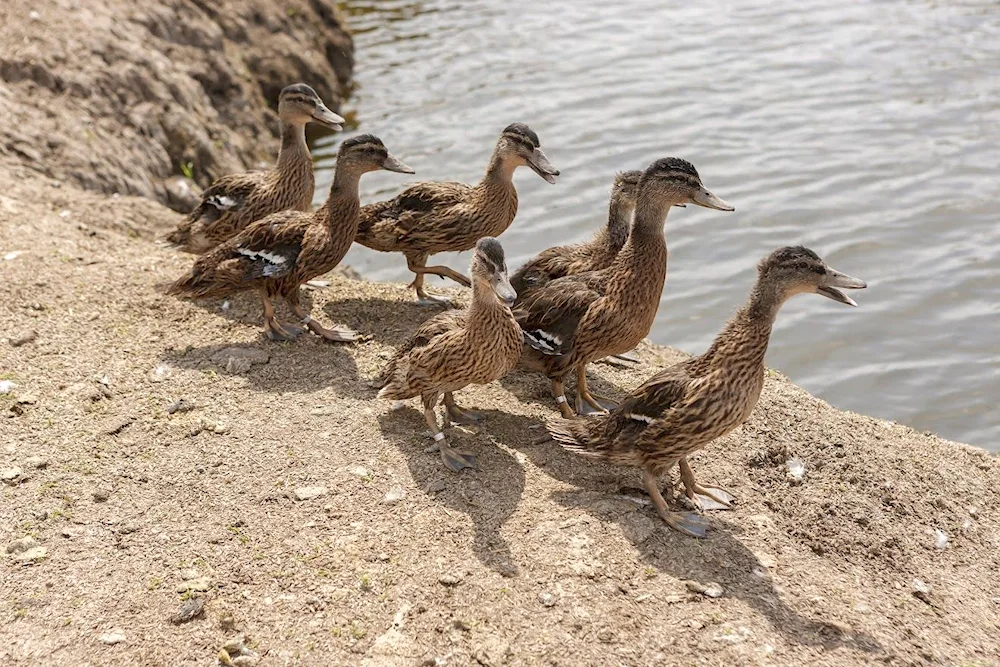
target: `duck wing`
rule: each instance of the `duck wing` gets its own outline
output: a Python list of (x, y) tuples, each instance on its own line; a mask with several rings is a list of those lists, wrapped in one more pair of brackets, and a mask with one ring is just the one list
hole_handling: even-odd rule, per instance
[(194, 251), (204, 248), (211, 241), (201, 238), (208, 235), (210, 228), (225, 216), (231, 215), (239, 211), (266, 183), (269, 172), (263, 171), (245, 173), (223, 176), (202, 192), (200, 202), (166, 238), (168, 243)]
[(514, 315), (524, 334), (525, 343), (543, 355), (559, 356), (567, 353), (571, 350), (578, 325), (591, 306), (604, 295), (600, 272), (588, 272), (554, 280), (533, 291), (529, 291), (514, 307)]
[(394, 199), (362, 207), (356, 240), (366, 246), (381, 250), (394, 250), (423, 235), (448, 237), (459, 216), (449, 215), (449, 210), (468, 200), (472, 186), (456, 182), (424, 182), (411, 185)]

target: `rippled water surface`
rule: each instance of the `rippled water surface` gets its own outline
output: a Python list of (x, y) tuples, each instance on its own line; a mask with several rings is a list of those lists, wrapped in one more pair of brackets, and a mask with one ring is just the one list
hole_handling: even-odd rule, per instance
[[(997, 451), (1000, 447), (1000, 138), (1000, 5), (992, 2), (866, 2), (758, 0), (737, 3), (510, 1), (347, 2), (345, 7), (356, 35), (358, 89), (345, 108), (357, 115), (360, 131), (375, 133), (423, 179), (477, 181), (501, 129), (512, 121), (526, 122), (537, 131), (547, 154), (564, 175), (551, 186), (526, 169), (517, 171), (520, 210), (502, 239), (512, 267), (548, 246), (585, 239), (604, 221), (610, 182), (616, 169), (641, 168), (659, 156), (676, 155), (694, 162), (708, 187), (737, 207), (735, 214), (692, 208), (672, 210), (666, 225), (670, 256), (667, 284), (651, 339), (699, 353), (751, 288), (756, 260), (777, 246), (801, 242), (815, 249), (836, 268), (869, 281), (854, 310), (814, 295), (798, 296), (783, 308), (773, 336), (767, 363), (836, 406), (895, 420)], [(372, 279), (410, 280), (402, 256), (380, 254), (355, 246), (346, 261)], [(363, 202), (392, 196), (408, 178), (381, 172), (362, 179)], [(336, 145), (348, 132), (321, 144), (317, 199), (324, 198)], [(467, 269), (467, 253), (436, 256), (454, 268)]]

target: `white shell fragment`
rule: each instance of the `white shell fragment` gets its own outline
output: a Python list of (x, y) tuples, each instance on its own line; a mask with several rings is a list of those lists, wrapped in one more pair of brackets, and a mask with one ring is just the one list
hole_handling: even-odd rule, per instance
[(786, 461), (787, 473), (788, 478), (794, 483), (800, 483), (804, 478), (806, 470), (804, 464), (796, 458), (791, 458)]
[(942, 550), (947, 548), (949, 540), (948, 534), (939, 529), (935, 529), (935, 543), (937, 548)]
[(2, 380), (0, 383), (0, 394), (4, 394), (12, 392), (18, 385), (10, 380)]

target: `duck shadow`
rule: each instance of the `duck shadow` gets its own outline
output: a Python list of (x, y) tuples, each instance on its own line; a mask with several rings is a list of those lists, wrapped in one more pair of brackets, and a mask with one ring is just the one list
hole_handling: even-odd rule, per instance
[(332, 299), (325, 304), (322, 310), (330, 322), (345, 324), (383, 344), (395, 347), (405, 342), (423, 322), (442, 312), (450, 309), (446, 306), (430, 305), (421, 305), (417, 303), (377, 297), (349, 297), (342, 299)]
[[(541, 372), (515, 369), (499, 380), (500, 384), (521, 402), (527, 405), (535, 405), (554, 410), (556, 405), (551, 393), (551, 383)], [(622, 400), (628, 393), (616, 385), (592, 373), (587, 373), (588, 386), (592, 393), (617, 401)], [(571, 406), (575, 406), (576, 392), (576, 384), (575, 373), (566, 379), (565, 386), (566, 394)]]
[(707, 539), (691, 538), (669, 528), (662, 521), (644, 493), (632, 494), (642, 484), (637, 470), (590, 462), (563, 449), (551, 441), (539, 442), (544, 433), (535, 419), (524, 416), (506, 415), (513, 421), (506, 433), (534, 433), (537, 437), (526, 445), (523, 437), (505, 438), (502, 443), (525, 454), (531, 462), (553, 478), (578, 488), (574, 490), (553, 492), (552, 498), (565, 507), (582, 510), (606, 524), (618, 524), (623, 535), (634, 545), (642, 560), (659, 571), (681, 580), (723, 583), (726, 596), (738, 598), (753, 608), (791, 643), (834, 649), (840, 647), (852, 648), (868, 653), (885, 650), (873, 637), (801, 615), (785, 603), (765, 567), (751, 549), (741, 542), (742, 528), (725, 520), (722, 512), (707, 513), (711, 525)]
[(372, 389), (359, 373), (354, 356), (347, 347), (351, 343), (336, 343), (324, 340), (306, 331), (296, 341), (272, 342), (262, 332), (257, 342), (243, 343), (221, 343), (182, 349), (168, 349), (161, 354), (160, 361), (176, 368), (244, 377), (252, 388), (266, 392), (314, 392), (330, 387), (343, 396), (359, 399), (372, 398)]
[[(437, 502), (450, 509), (466, 514), (474, 525), (472, 551), (484, 566), (506, 577), (516, 576), (519, 571), (510, 550), (510, 546), (501, 533), (502, 527), (518, 507), (525, 487), (525, 472), (516, 458), (496, 445), (495, 438), (487, 434), (488, 427), (475, 433), (467, 429), (451, 427), (445, 430), (451, 446), (476, 454), (477, 470), (463, 470), (459, 475), (446, 468), (438, 454), (424, 451), (432, 442), (428, 434), (422, 412), (408, 406), (378, 416), (380, 429), (386, 440), (394, 444), (405, 457), (413, 480)], [(494, 411), (485, 411), (488, 425), (510, 415)]]

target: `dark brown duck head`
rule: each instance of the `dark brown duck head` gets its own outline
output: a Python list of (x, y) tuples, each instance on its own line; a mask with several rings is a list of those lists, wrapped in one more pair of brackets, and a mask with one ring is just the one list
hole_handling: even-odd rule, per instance
[(798, 293), (816, 293), (846, 305), (857, 306), (856, 302), (844, 293), (841, 289), (862, 289), (867, 286), (864, 281), (847, 275), (832, 268), (813, 251), (802, 246), (788, 246), (776, 250), (758, 263), (758, 288), (774, 294), (780, 303)]
[(481, 294), (493, 296), (502, 304), (508, 308), (512, 306), (516, 297), (516, 293), (509, 280), (504, 251), (499, 241), (492, 237), (484, 237), (477, 242), (471, 262), (470, 273), (473, 283), (474, 294)]
[(695, 167), (688, 161), (673, 157), (666, 157), (655, 161), (644, 172), (637, 186), (641, 198), (655, 201), (661, 204), (680, 205), (691, 203), (708, 208), (726, 211), (734, 211), (734, 207), (712, 193), (703, 184)]
[(348, 171), (355, 173), (364, 173), (382, 169), (395, 172), (409, 174), (415, 173), (412, 169), (390, 154), (382, 142), (377, 136), (369, 134), (363, 134), (348, 139), (341, 143), (338, 151), (337, 172)]
[(549, 183), (553, 184), (560, 173), (549, 161), (546, 155), (542, 152), (537, 134), (526, 125), (521, 123), (513, 123), (504, 129), (498, 141), (495, 154), (506, 163), (515, 167), (523, 165), (527, 166)]
[(305, 84), (297, 83), (284, 88), (279, 95), (278, 114), (283, 123), (293, 125), (305, 125), (310, 122), (315, 122), (337, 131), (341, 130), (345, 119), (332, 111), (326, 106), (314, 89)]

